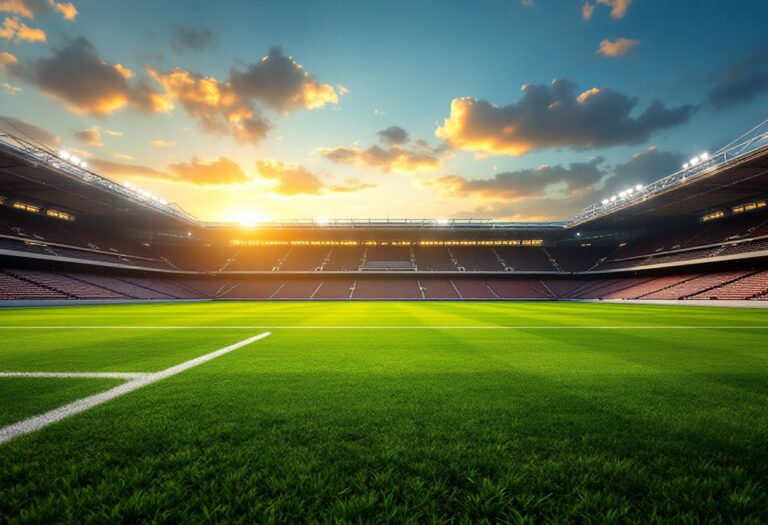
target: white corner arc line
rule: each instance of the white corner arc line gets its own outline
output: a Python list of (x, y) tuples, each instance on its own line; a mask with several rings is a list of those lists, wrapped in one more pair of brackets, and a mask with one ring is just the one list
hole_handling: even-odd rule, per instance
[(0, 428), (0, 445), (16, 437), (33, 432), (54, 423), (161, 380), (177, 374), (269, 336), (272, 332), (264, 332), (231, 345), (155, 373), (145, 374), (104, 392), (80, 399), (47, 412)]
[(9, 371), (5, 372), (0, 372), (0, 378), (92, 378), (115, 379), (122, 379), (126, 380), (137, 379), (151, 374), (149, 373), (119, 372), (14, 372)]

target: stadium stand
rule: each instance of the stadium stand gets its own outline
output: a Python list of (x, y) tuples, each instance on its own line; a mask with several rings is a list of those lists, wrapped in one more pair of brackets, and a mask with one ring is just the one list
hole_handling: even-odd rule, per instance
[(65, 274), (30, 270), (15, 269), (6, 273), (21, 280), (34, 283), (42, 287), (57, 291), (69, 297), (81, 299), (114, 299), (125, 298), (126, 296), (117, 292), (90, 283)]
[(235, 252), (230, 259), (221, 266), (221, 270), (236, 271), (275, 271), (287, 257), (289, 252), (289, 248), (285, 246), (267, 246), (249, 247), (242, 247)]
[(364, 255), (364, 248), (357, 246), (334, 246), (331, 250), (327, 261), (323, 269), (327, 271), (348, 271), (359, 270), (362, 264)]
[(440, 246), (420, 246), (414, 248), (414, 252), (418, 270), (425, 271), (457, 271), (457, 266), (446, 247)]
[(328, 259), (331, 248), (327, 247), (301, 246), (293, 246), (288, 252), (285, 258), (279, 266), (279, 271), (314, 271), (321, 270)]
[(449, 252), (453, 258), (457, 260), (457, 266), (459, 270), (468, 271), (505, 271), (505, 267), (497, 252), (493, 248), (483, 247), (460, 246), (449, 248)]
[(538, 247), (524, 247), (502, 246), (494, 249), (495, 255), (502, 261), (504, 268), (513, 271), (555, 271), (558, 269), (557, 262), (549, 255), (545, 249)]
[(226, 299), (270, 299), (287, 281), (274, 279), (245, 279), (243, 280), (226, 282), (223, 289), (216, 297)]
[(287, 221), (249, 226), (198, 221), (179, 208), (137, 195), (89, 171), (79, 178), (47, 160), (51, 153), (4, 134), (0, 141), (0, 283), (2, 300), (189, 300), (200, 299), (311, 300), (335, 299), (482, 300), (532, 299), (625, 300), (762, 300), (768, 299), (768, 168), (768, 135), (731, 155), (713, 155), (706, 177), (698, 178), (696, 172), (678, 173), (647, 187), (637, 200), (616, 200), (593, 205), (566, 222), (520, 223), (479, 220), (410, 220)]
[(763, 297), (768, 291), (768, 271), (759, 271), (757, 272), (750, 272), (746, 275), (739, 278), (730, 280), (724, 279), (722, 283), (691, 295), (685, 298), (692, 299), (725, 300), (744, 300)]
[(322, 283), (322, 281), (318, 279), (301, 279), (299, 280), (288, 280), (276, 290), (272, 298), (277, 299), (311, 299)]
[(365, 299), (419, 299), (423, 297), (418, 281), (414, 279), (359, 279), (354, 283), (353, 292), (350, 298)]
[(489, 279), (486, 283), (491, 290), (500, 298), (508, 298), (513, 299), (517, 298), (536, 299), (550, 299), (555, 298), (554, 294), (539, 280), (513, 280)]
[(314, 299), (349, 299), (355, 283), (355, 281), (350, 279), (325, 279), (314, 293)]
[(41, 283), (18, 277), (5, 271), (0, 273), (0, 296), (4, 299), (33, 299), (31, 300), (62, 299), (69, 298), (70, 296), (56, 289), (45, 286)]
[(459, 299), (460, 297), (457, 289), (451, 280), (445, 279), (428, 279), (426, 280), (420, 280), (419, 285), (424, 293), (424, 297), (428, 299)]
[(75, 274), (63, 274), (79, 281), (90, 283), (100, 287), (106, 290), (110, 290), (126, 298), (141, 299), (167, 299), (182, 298), (176, 295), (166, 294), (157, 291), (153, 289), (138, 285), (126, 280), (121, 279), (117, 277), (112, 277), (101, 275), (92, 275), (80, 273)]
[(456, 279), (452, 281), (462, 299), (498, 299), (499, 297), (488, 285), (485, 280), (477, 279), (465, 280), (467, 279)]

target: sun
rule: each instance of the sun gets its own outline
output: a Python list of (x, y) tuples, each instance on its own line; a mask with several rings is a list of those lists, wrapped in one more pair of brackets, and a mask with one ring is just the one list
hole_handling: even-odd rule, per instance
[(259, 224), (272, 221), (272, 217), (260, 210), (251, 208), (242, 208), (244, 209), (239, 209), (227, 214), (229, 221), (239, 224), (246, 227), (253, 227)]

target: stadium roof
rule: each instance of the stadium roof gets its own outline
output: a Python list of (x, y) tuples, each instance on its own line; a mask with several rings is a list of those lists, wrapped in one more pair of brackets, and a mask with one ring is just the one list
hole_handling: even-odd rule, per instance
[(705, 154), (695, 158), (679, 171), (644, 187), (631, 188), (621, 194), (591, 205), (567, 222), (567, 227), (587, 226), (591, 227), (607, 225), (627, 225), (638, 219), (646, 220), (672, 217), (700, 212), (759, 196), (764, 198), (768, 189), (768, 118), (757, 126), (711, 155)]
[[(251, 225), (260, 229), (279, 230), (405, 230), (504, 231), (517, 230), (560, 231), (571, 228), (603, 229), (634, 226), (637, 222), (684, 216), (766, 195), (768, 184), (768, 119), (728, 145), (709, 156), (699, 158), (690, 166), (644, 187), (631, 188), (619, 195), (588, 207), (575, 217), (563, 222), (511, 222), (482, 219), (344, 219), (321, 220), (305, 219), (264, 222)], [(35, 200), (93, 216), (105, 216), (146, 225), (161, 225), (172, 228), (221, 230), (243, 228), (243, 224), (204, 222), (200, 221), (179, 207), (130, 186), (123, 186), (86, 169), (82, 161), (4, 132), (0, 132), (0, 185), (5, 196)]]

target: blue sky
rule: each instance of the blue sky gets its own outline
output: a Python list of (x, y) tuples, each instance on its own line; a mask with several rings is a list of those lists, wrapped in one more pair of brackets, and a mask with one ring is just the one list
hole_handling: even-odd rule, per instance
[[(406, 217), (487, 217), (503, 219), (563, 219), (616, 188), (663, 177), (690, 155), (719, 147), (766, 117), (768, 85), (768, 41), (761, 30), (768, 15), (768, 3), (757, 1), (655, 1), (647, 0), (412, 2), (128, 2), (84, 0), (0, 0), (5, 30), (0, 29), (0, 85), (0, 114), (12, 123), (40, 128), (54, 147), (75, 151), (98, 173), (148, 189), (206, 219), (248, 221), (287, 218)], [(220, 99), (200, 105), (205, 79), (213, 79)], [(73, 77), (90, 87), (85, 95), (67, 87)], [(407, 132), (407, 141), (399, 134), (378, 134), (392, 126)], [(117, 65), (130, 71), (123, 80), (113, 78)], [(275, 68), (256, 67), (268, 53)], [(260, 127), (244, 138), (246, 120)], [(56, 66), (68, 58), (66, 74)]]

